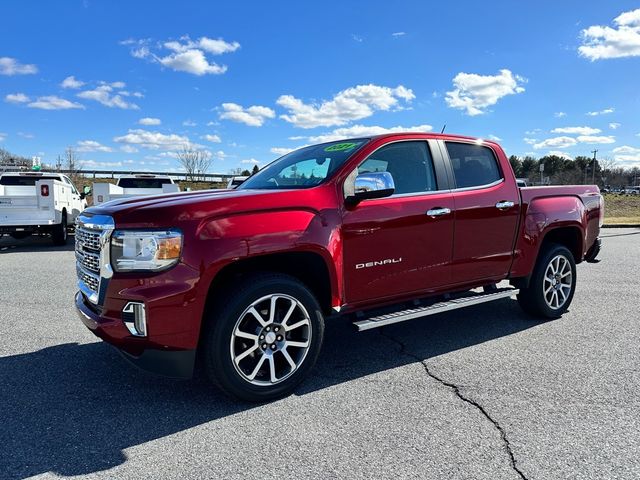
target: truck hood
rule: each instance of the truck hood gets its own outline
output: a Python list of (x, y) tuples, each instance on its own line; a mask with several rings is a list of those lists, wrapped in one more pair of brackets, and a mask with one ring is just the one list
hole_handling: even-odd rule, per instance
[(85, 211), (86, 214), (97, 215), (108, 215), (114, 218), (117, 225), (143, 227), (172, 226), (186, 221), (212, 217), (220, 217), (252, 210), (294, 208), (305, 204), (305, 195), (315, 189), (307, 190), (208, 190), (127, 198), (115, 200), (91, 207)]

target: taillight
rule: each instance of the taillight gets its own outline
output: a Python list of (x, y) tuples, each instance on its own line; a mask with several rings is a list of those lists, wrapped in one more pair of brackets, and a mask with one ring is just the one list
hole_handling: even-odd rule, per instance
[(604, 208), (604, 198), (600, 195), (599, 201), (600, 205), (599, 214), (599, 225), (600, 229), (603, 226), (605, 213)]
[(49, 196), (49, 186), (45, 184), (46, 185), (41, 185), (41, 196), (45, 197)]

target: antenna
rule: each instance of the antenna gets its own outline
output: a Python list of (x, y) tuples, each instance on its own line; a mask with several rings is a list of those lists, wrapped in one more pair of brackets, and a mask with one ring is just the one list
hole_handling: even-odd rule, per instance
[(447, 125), (445, 124), (447, 123), (445, 123), (442, 128), (441, 132), (440, 132), (441, 134), (444, 133), (445, 130)]

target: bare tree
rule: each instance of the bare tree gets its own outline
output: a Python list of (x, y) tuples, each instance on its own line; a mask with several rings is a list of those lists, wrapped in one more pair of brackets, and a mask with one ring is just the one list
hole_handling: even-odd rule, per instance
[(82, 183), (83, 180), (81, 172), (82, 172), (82, 164), (76, 150), (70, 146), (66, 148), (64, 155), (65, 168), (68, 172), (68, 175), (75, 185)]
[(209, 170), (212, 162), (212, 157), (210, 152), (206, 150), (196, 148), (189, 144), (184, 144), (182, 150), (177, 152), (178, 159), (186, 174), (187, 179), (191, 181), (197, 181), (202, 179), (201, 176)]

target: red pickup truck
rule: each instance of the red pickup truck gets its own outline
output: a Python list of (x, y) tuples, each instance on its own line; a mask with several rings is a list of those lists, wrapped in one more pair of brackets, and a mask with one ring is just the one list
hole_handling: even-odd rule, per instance
[[(405, 133), (345, 140), (301, 148), (274, 161), (233, 190), (191, 192), (118, 200), (85, 210), (76, 223), (76, 254), (79, 291), (74, 299), (82, 322), (98, 336), (117, 347), (129, 360), (148, 370), (177, 377), (190, 377), (197, 362), (227, 394), (251, 401), (265, 401), (289, 394), (311, 370), (321, 348), (325, 319), (343, 317), (363, 330), (516, 295), (524, 311), (542, 319), (558, 318), (570, 305), (576, 286), (576, 263), (595, 260), (600, 248), (599, 232), (603, 218), (603, 201), (597, 186), (518, 187), (506, 155), (496, 142), (451, 135)], [(496, 285), (508, 279), (507, 288)]]

